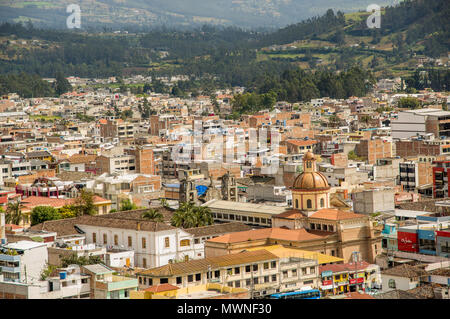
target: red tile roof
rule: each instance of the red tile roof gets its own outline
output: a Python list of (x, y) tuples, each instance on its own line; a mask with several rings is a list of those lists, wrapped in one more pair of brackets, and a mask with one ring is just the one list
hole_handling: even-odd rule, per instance
[(350, 292), (345, 294), (345, 298), (343, 299), (376, 299), (376, 298), (370, 295), (365, 293), (355, 292)]
[(310, 232), (304, 229), (298, 229), (270, 228), (265, 228), (263, 229), (258, 229), (246, 231), (230, 233), (225, 235), (214, 238), (209, 240), (210, 242), (227, 243), (231, 243), (242, 242), (252, 240), (270, 239), (274, 239), (290, 241), (304, 241), (320, 239), (331, 235), (331, 233)]
[[(37, 206), (51, 206), (55, 208), (59, 208), (68, 205), (73, 204), (75, 200), (74, 198), (67, 199), (59, 198), (53, 198), (37, 196), (30, 196), (21, 200), (21, 204), (26, 208), (32, 209)], [(108, 200), (94, 194), (93, 201), (95, 203), (106, 202), (110, 200)]]
[(286, 142), (297, 146), (305, 146), (317, 144), (317, 141), (313, 140), (286, 140)]
[(341, 220), (348, 219), (365, 217), (365, 215), (353, 213), (353, 212), (344, 211), (336, 209), (321, 209), (309, 216), (312, 218), (324, 219), (329, 220)]
[(335, 264), (331, 264), (320, 266), (319, 267), (319, 273), (321, 273), (325, 271), (332, 271), (333, 273), (349, 271), (354, 271), (355, 269), (360, 270), (364, 270), (371, 264), (365, 261), (359, 261), (356, 266), (355, 263)]

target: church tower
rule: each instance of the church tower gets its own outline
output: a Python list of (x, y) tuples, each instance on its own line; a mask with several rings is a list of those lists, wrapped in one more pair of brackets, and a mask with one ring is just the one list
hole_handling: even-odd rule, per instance
[(330, 206), (330, 199), (329, 193), (330, 187), (326, 178), (323, 174), (317, 171), (316, 162), (316, 158), (312, 152), (308, 151), (303, 158), (303, 172), (295, 180), (291, 189), (293, 198), (293, 208), (306, 212), (306, 213), (311, 212), (312, 213), (320, 209), (329, 208)]

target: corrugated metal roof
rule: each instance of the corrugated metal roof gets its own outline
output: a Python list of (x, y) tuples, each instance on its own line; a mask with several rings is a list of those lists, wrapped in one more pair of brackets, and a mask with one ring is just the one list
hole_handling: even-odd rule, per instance
[(213, 270), (224, 267), (228, 267), (257, 262), (278, 259), (278, 257), (267, 250), (262, 249), (257, 251), (247, 251), (239, 253), (220, 256), (212, 257), (184, 262), (168, 264), (163, 266), (146, 270), (137, 274), (138, 275), (144, 275), (156, 277), (168, 277), (180, 275), (191, 274), (208, 271), (209, 266)]

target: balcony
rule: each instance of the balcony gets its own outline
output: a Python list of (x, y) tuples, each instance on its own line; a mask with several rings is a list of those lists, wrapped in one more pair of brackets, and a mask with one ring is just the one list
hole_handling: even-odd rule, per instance
[(21, 258), (21, 256), (19, 255), (14, 255), (0, 254), (0, 263), (1, 261), (12, 262), (19, 262)]
[(138, 287), (138, 279), (128, 278), (130, 277), (119, 276), (113, 275), (111, 278), (103, 281), (97, 281), (94, 286), (98, 289), (103, 289), (109, 291), (119, 290), (124, 289), (134, 288)]

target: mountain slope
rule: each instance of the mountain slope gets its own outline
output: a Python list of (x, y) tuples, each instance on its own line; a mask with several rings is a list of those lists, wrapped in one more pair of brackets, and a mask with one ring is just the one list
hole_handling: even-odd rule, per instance
[[(75, 0), (49, 0), (45, 1), (29, 0), (0, 0), (0, 22), (7, 21), (14, 22), (31, 20), (35, 25), (59, 28), (65, 28), (67, 16), (66, 6), (73, 3), (79, 4), (82, 12), (82, 27), (108, 27), (115, 28), (135, 26), (140, 28), (164, 25), (190, 26), (205, 24), (232, 25), (243, 27), (258, 27), (271, 28), (283, 26), (314, 16), (320, 15), (330, 8), (343, 11), (351, 11), (364, 10), (374, 0), (232, 0)], [(380, 5), (392, 4), (393, 0), (385, 0), (376, 2)]]

